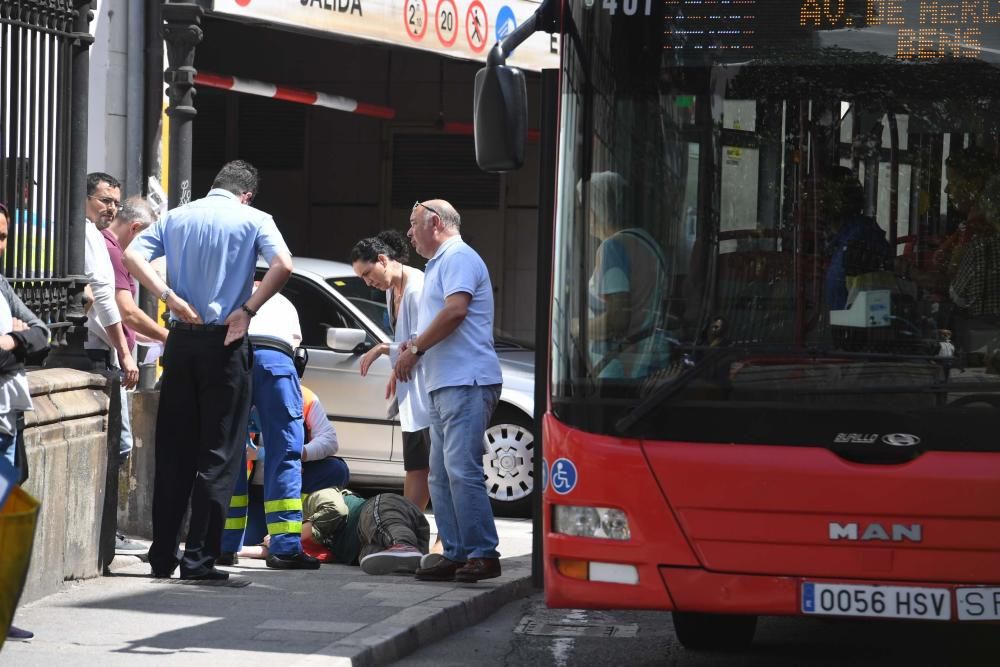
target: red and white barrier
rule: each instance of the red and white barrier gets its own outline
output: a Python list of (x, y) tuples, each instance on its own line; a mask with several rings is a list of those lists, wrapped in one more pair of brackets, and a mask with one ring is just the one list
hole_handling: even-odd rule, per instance
[(361, 102), (348, 98), (315, 91), (289, 87), (238, 77), (228, 76), (200, 71), (195, 75), (195, 84), (220, 89), (272, 98), (297, 103), (324, 107), (346, 112), (386, 119), (393, 119), (396, 114), (395, 109), (389, 107)]

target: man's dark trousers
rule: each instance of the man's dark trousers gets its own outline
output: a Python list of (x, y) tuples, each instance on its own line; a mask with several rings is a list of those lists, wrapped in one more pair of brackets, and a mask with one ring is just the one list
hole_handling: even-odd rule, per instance
[(192, 325), (174, 324), (167, 340), (156, 430), (155, 473), (153, 508), (153, 541), (149, 554), (149, 561), (155, 575), (168, 575), (177, 565), (178, 534), (190, 499), (191, 512), (185, 552), (180, 563), (182, 576), (199, 576), (211, 570), (220, 553), (223, 528), (246, 437), (251, 398), (252, 351), (247, 338), (224, 347), (226, 327), (222, 325)]

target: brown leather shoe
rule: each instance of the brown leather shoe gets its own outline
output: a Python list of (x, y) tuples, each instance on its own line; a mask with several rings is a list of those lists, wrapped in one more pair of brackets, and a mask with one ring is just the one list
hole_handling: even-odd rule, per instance
[(473, 583), (485, 579), (495, 578), (501, 576), (501, 566), (498, 558), (470, 558), (464, 567), (457, 569), (454, 575), (455, 581), (469, 583)]
[(455, 572), (466, 565), (465, 563), (452, 561), (443, 557), (435, 565), (425, 568), (418, 568), (415, 575), (417, 580), (426, 581), (451, 581), (455, 580)]

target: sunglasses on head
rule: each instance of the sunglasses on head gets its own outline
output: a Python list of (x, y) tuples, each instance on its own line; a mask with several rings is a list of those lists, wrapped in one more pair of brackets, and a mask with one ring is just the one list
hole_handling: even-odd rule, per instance
[(430, 211), (436, 215), (440, 218), (442, 217), (440, 213), (435, 209), (420, 202), (421, 201), (416, 201), (413, 206), (413, 210), (415, 210), (419, 207), (422, 207)]

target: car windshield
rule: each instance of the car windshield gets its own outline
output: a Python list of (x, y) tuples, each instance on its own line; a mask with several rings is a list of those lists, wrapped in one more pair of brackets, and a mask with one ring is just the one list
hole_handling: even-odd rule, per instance
[(360, 278), (356, 276), (327, 278), (327, 283), (346, 298), (375, 324), (379, 326), (390, 339), (393, 334), (393, 328), (389, 320), (385, 292), (369, 286)]

